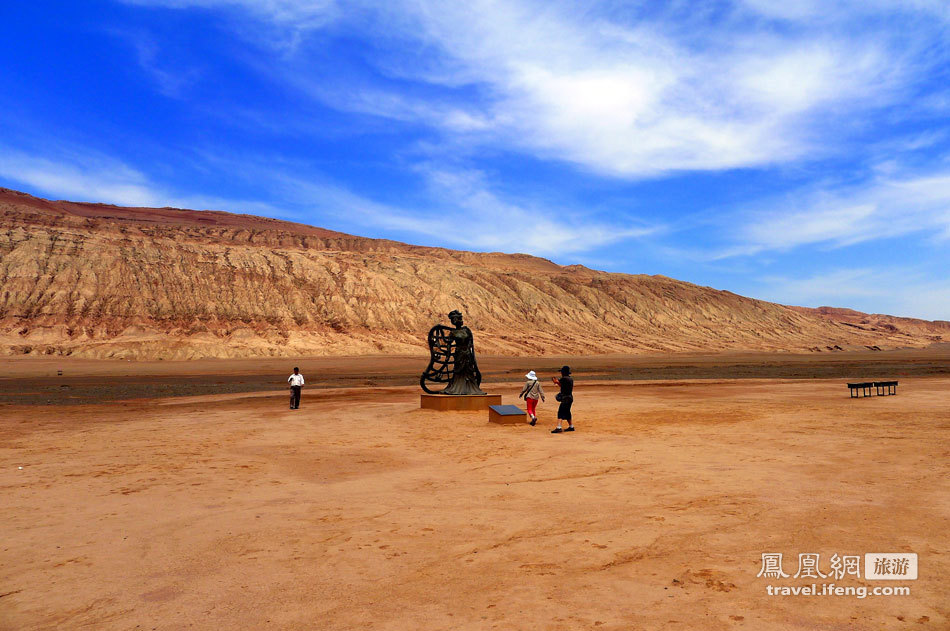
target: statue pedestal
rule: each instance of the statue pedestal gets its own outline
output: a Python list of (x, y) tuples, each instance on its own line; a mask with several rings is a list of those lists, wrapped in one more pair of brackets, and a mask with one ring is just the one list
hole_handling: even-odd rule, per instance
[(420, 408), (441, 411), (475, 411), (488, 410), (490, 405), (500, 405), (502, 396), (493, 394), (479, 395), (439, 395), (421, 394)]

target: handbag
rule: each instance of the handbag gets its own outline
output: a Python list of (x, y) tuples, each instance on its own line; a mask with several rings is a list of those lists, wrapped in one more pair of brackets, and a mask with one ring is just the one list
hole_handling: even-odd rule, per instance
[(562, 400), (562, 395), (560, 392), (556, 394), (555, 399), (556, 401), (561, 402)]

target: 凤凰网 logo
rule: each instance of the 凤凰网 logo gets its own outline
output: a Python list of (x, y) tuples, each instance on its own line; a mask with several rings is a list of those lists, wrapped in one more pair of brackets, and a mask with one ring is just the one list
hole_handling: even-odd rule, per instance
[[(782, 553), (762, 553), (761, 566), (757, 577), (777, 579), (798, 578), (827, 579), (841, 580), (849, 575), (861, 579), (862, 555), (840, 555), (836, 553), (831, 556), (827, 565), (822, 569), (820, 553), (798, 553), (797, 571), (792, 575), (785, 572)], [(918, 576), (918, 558), (916, 553), (867, 553), (863, 555), (864, 572), (863, 577), (867, 580), (916, 580)]]

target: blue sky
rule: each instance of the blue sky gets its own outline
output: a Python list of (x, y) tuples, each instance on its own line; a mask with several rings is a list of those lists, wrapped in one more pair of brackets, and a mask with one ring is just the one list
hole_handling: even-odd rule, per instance
[(659, 274), (786, 304), (835, 306), (932, 319), (950, 319), (950, 4), (943, 0), (840, 0), (611, 2), (360, 0), (88, 0), (80, 2), (5, 2), (0, 10), (0, 184), (46, 197), (124, 204), (217, 209), (279, 217), (356, 234), (463, 249), (528, 253), (610, 271)]

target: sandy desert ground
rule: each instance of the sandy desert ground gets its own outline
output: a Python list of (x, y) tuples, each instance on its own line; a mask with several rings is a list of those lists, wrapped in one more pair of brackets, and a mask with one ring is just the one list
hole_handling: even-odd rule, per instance
[[(944, 352), (928, 355), (793, 357), (577, 358), (576, 433), (552, 436), (553, 396), (541, 407), (539, 427), (488, 425), (486, 413), (442, 413), (419, 410), (418, 386), (398, 385), (419, 368), (419, 358), (300, 360), (309, 381), (300, 411), (287, 410), (286, 360), (177, 364), (13, 359), (0, 365), (0, 482), (3, 492), (0, 551), (0, 629), (642, 629), (861, 630), (950, 628), (950, 365)], [(795, 574), (799, 553), (820, 553), (823, 573), (833, 553), (917, 552), (920, 579), (886, 584), (911, 587), (906, 596), (768, 596), (767, 585), (885, 586), (851, 576), (838, 580), (757, 578), (763, 553), (783, 552), (785, 572)], [(525, 360), (485, 358), (491, 389), (515, 404)], [(900, 376), (898, 396), (851, 400), (840, 375)], [(561, 360), (544, 357), (530, 367), (548, 371)]]

